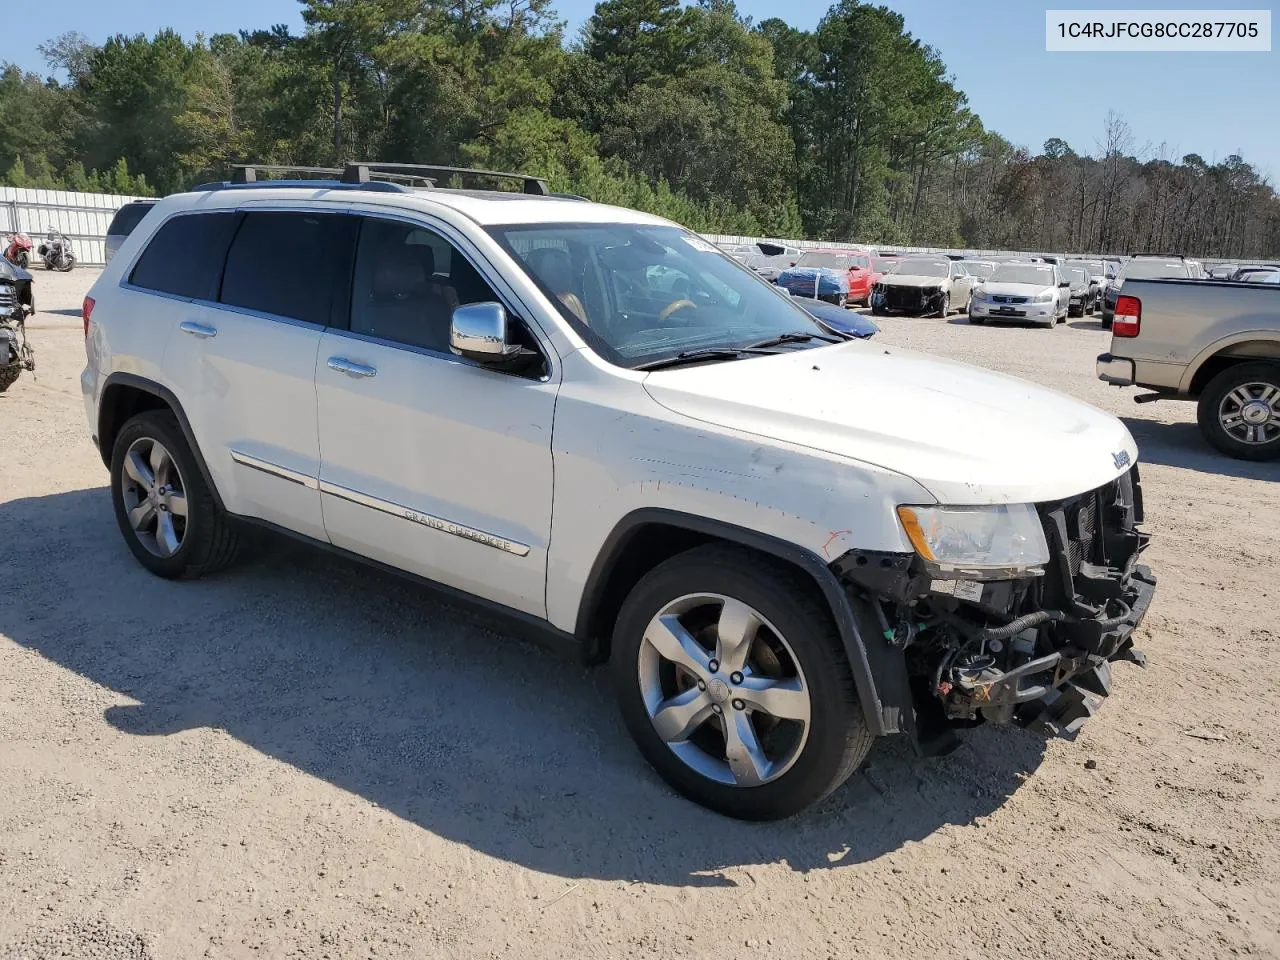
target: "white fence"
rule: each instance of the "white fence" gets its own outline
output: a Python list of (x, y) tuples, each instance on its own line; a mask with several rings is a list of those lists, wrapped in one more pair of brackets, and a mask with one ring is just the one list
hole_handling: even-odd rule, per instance
[(6, 236), (18, 230), (27, 233), (37, 248), (51, 226), (71, 238), (73, 251), (79, 263), (89, 265), (102, 265), (104, 261), (104, 239), (115, 210), (137, 197), (25, 188), (0, 187), (0, 234)]

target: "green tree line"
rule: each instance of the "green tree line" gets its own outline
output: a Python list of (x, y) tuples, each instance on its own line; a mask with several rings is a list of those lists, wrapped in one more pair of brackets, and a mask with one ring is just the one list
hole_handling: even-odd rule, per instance
[(1216, 163), (1137, 146), (1121, 117), (1099, 117), (1100, 141), (1081, 153), (1055, 138), (1035, 154), (984, 128), (937, 52), (910, 35), (899, 13), (855, 0), (839, 0), (810, 32), (773, 18), (755, 24), (727, 0), (602, 0), (576, 36), (568, 37), (549, 0), (302, 0), (302, 33), (280, 26), (185, 40), (173, 31), (111, 38), (99, 46), (71, 33), (39, 47), (51, 70), (45, 78), (7, 64), (0, 67), (0, 173), (7, 184), (147, 195), (226, 177), (230, 165), (245, 162), (326, 165), (352, 159), (423, 162), (517, 170), (547, 177), (555, 189), (661, 214), (700, 230), (724, 233), (1014, 249), (1117, 251), (1165, 249), (1207, 256), (1280, 256), (1280, 201), (1263, 175), (1237, 155)]

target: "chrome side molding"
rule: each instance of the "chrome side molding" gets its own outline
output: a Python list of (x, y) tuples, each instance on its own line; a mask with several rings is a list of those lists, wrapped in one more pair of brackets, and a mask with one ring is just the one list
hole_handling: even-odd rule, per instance
[(488, 546), (519, 557), (529, 555), (530, 546), (422, 512), (396, 503), (378, 498), (321, 479), (319, 486), (321, 492), (448, 534)]
[(231, 448), (230, 453), (233, 461), (241, 465), (303, 486), (315, 490), (320, 489), (317, 478), (250, 455)]

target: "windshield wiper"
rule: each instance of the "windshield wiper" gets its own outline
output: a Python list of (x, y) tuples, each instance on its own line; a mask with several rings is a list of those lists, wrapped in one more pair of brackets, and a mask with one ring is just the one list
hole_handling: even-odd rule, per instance
[(632, 369), (641, 370), (653, 370), (691, 363), (714, 360), (732, 360), (754, 355), (764, 355), (771, 351), (757, 350), (750, 347), (742, 348), (710, 347), (683, 351), (673, 356), (658, 359), (637, 365)]
[(792, 343), (806, 342), (817, 339), (829, 343), (839, 343), (843, 338), (816, 333), (798, 332), (789, 332), (751, 344), (746, 349), (760, 349)]

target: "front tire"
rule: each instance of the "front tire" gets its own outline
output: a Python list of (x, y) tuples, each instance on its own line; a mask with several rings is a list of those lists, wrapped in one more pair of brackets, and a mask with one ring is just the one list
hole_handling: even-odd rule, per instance
[(818, 801), (840, 786), (864, 759), (872, 743), (835, 624), (825, 604), (796, 570), (727, 544), (708, 545), (677, 555), (646, 574), (626, 598), (616, 624), (611, 653), (611, 670), (623, 719), (642, 753), (671, 786), (689, 799), (726, 815), (749, 820), (771, 820), (790, 816)]
[(29, 268), (30, 258), (27, 251), (21, 251), (16, 256), (15, 262), (17, 266), (25, 270)]
[(1263, 362), (1243, 363), (1229, 368), (1212, 379), (1202, 393), (1198, 403), (1197, 418), (1201, 433), (1212, 446), (1231, 457), (1251, 461), (1266, 461), (1280, 458), (1280, 363)]
[(941, 304), (935, 316), (946, 319), (950, 312), (950, 294), (948, 292), (943, 294)]
[(110, 476), (112, 501), (120, 530), (136, 559), (153, 574), (170, 579), (199, 577), (232, 563), (238, 554), (239, 536), (208, 487), (173, 412), (152, 410), (134, 416), (121, 428), (113, 447)]

